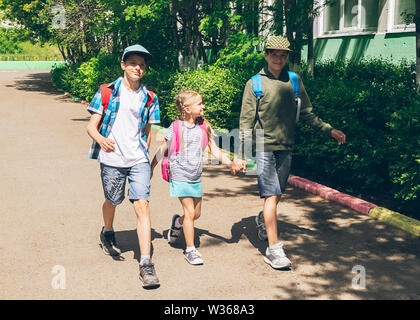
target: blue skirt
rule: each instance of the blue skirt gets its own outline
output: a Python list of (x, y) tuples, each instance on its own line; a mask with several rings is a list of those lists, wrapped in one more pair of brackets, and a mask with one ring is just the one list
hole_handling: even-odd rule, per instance
[(173, 197), (195, 197), (199, 198), (202, 197), (202, 186), (201, 182), (194, 183), (174, 180), (170, 179), (170, 196)]

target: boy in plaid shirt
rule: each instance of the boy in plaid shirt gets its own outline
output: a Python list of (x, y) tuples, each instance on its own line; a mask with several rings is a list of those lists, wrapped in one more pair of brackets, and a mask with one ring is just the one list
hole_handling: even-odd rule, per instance
[[(128, 177), (129, 185), (129, 199), (133, 204), (137, 219), (137, 231), (141, 254), (139, 266), (140, 273), (139, 277), (145, 287), (156, 287), (160, 284), (150, 257), (151, 243), (151, 227), (149, 201), (151, 175), (149, 153), (151, 124), (160, 122), (159, 106), (157, 97), (142, 84), (141, 80), (146, 71), (146, 67), (151, 58), (150, 53), (143, 47), (138, 44), (125, 48), (122, 58), (121, 65), (124, 75), (105, 87), (100, 88), (86, 110), (92, 114), (86, 130), (93, 141), (88, 158), (97, 159), (100, 164), (101, 176), (105, 199), (102, 208), (104, 224), (100, 234), (101, 247), (106, 255), (118, 256), (121, 252), (115, 239), (113, 224), (116, 206), (124, 200), (125, 183)], [(108, 92), (109, 103), (103, 102), (105, 90)]]

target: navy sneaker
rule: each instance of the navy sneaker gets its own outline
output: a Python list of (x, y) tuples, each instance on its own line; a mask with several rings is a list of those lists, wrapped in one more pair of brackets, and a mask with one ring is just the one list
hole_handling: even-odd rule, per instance
[(175, 227), (175, 222), (177, 218), (180, 218), (180, 216), (176, 214), (175, 214), (172, 219), (171, 225), (168, 232), (167, 237), (168, 240), (171, 244), (175, 242), (178, 238), (181, 232), (182, 228), (183, 227), (179, 228)]
[(257, 231), (258, 238), (263, 241), (265, 241), (268, 239), (267, 236), (265, 224), (263, 215), (263, 211), (261, 211), (256, 217), (255, 219)]
[(115, 239), (115, 235), (114, 231), (104, 231), (104, 226), (101, 231), (100, 236), (101, 246), (103, 251), (106, 255), (117, 256), (121, 254), (121, 251), (117, 244), (116, 240)]

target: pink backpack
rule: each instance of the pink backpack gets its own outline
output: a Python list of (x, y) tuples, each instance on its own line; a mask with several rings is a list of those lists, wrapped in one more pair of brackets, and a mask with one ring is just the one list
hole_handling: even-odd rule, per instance
[[(180, 142), (180, 137), (182, 126), (182, 120), (177, 120), (172, 123), (173, 127), (173, 135), (171, 141), (170, 149), (166, 151), (162, 160), (161, 168), (162, 170), (162, 178), (169, 182), (170, 180), (170, 156), (175, 155), (179, 152)], [(203, 151), (208, 144), (208, 136), (206, 131), (206, 127), (203, 121), (200, 122), (200, 127), (203, 133), (202, 146)]]

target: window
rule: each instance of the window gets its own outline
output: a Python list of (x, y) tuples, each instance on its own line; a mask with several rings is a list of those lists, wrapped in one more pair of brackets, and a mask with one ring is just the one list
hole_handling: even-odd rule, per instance
[(335, 30), (339, 30), (340, 14), (340, 2), (341, 1), (337, 0), (329, 6), (325, 8), (325, 9), (323, 13), (323, 22), (324, 32), (332, 31)]
[(391, 2), (390, 19), (393, 23), (390, 29), (413, 28), (415, 23), (408, 23), (406, 20), (412, 19), (415, 13), (415, 0), (392, 0)]
[(348, 0), (344, 1), (344, 28), (357, 28), (358, 26), (358, 13), (359, 9), (358, 0)]
[(325, 7), (321, 14), (322, 24), (323, 29), (321, 30), (321, 34), (354, 32), (367, 31), (376, 31), (378, 24), (379, 12), (378, 8), (379, 6), (377, 0), (336, 0)]

